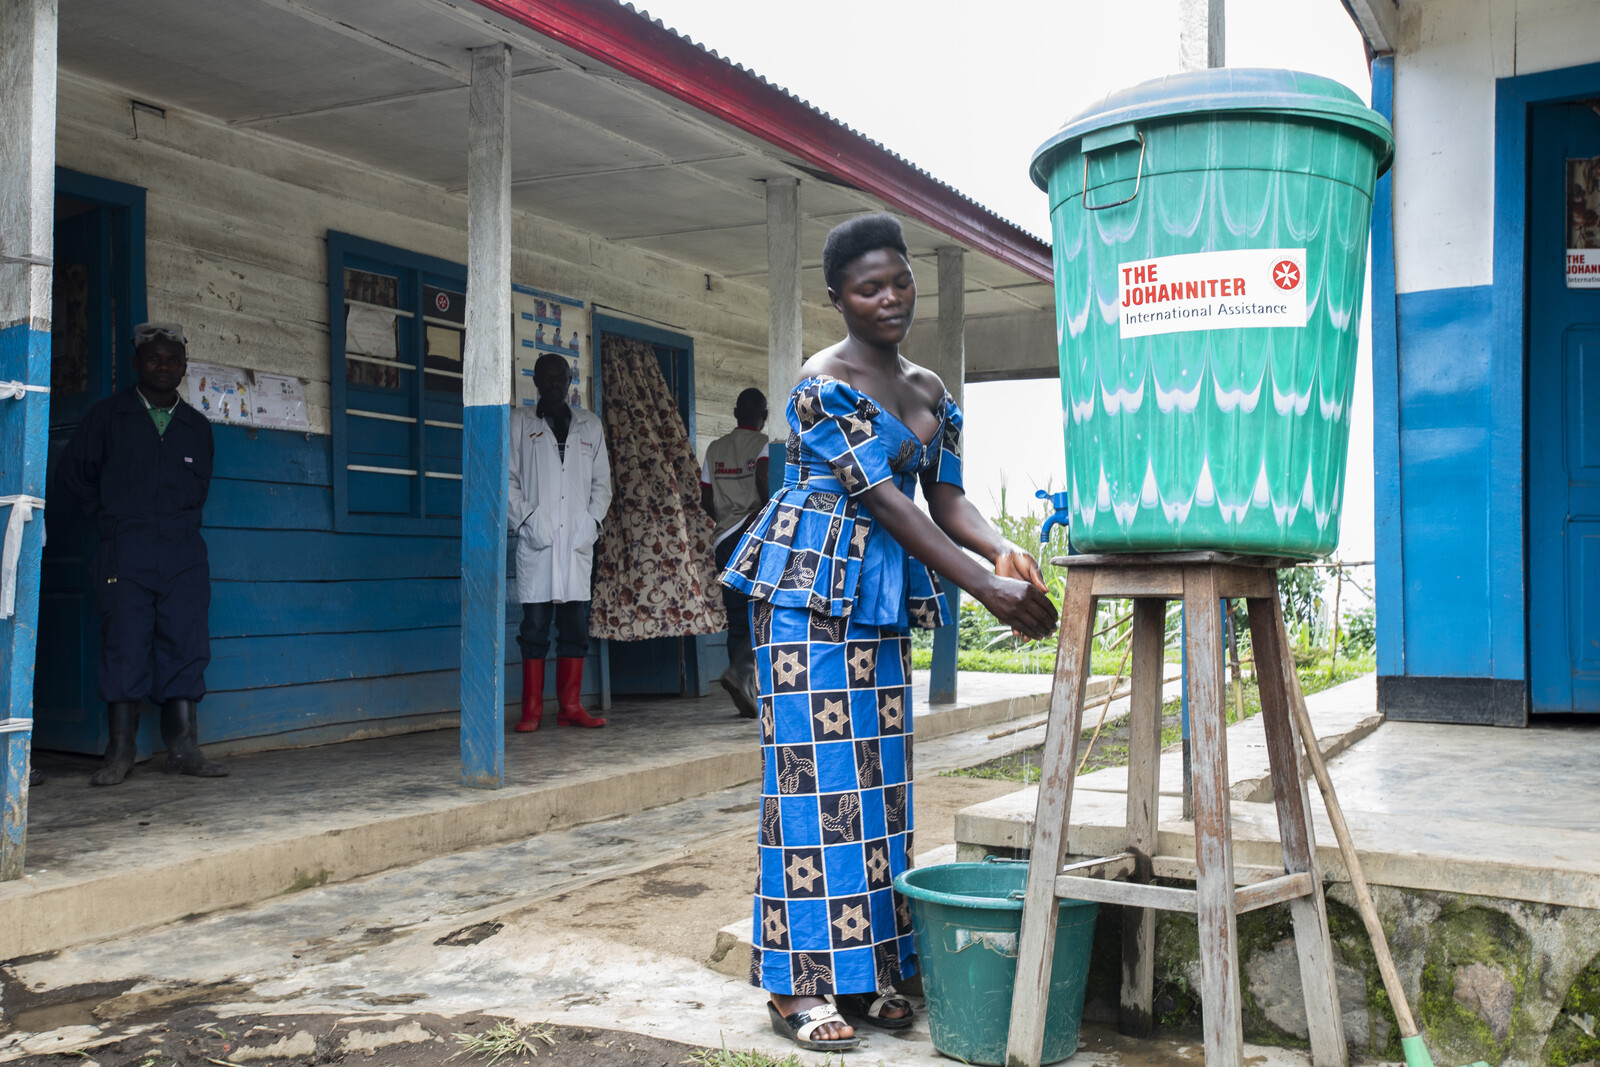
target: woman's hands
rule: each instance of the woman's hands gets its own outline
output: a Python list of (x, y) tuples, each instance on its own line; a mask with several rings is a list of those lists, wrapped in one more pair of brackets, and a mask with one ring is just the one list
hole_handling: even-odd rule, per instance
[(1001, 551), (995, 560), (995, 572), (998, 576), (1017, 579), (1027, 582), (1042, 592), (1047, 592), (1047, 587), (1043, 579), (1038, 563), (1031, 554), (1014, 543), (1005, 541)]
[(1058, 621), (1056, 608), (1046, 594), (1046, 587), (1038, 565), (1033, 556), (1013, 543), (1006, 542), (995, 560), (994, 587), (984, 605), (1002, 623), (1011, 626), (1019, 635), (1032, 639), (1044, 638), (1055, 632)]

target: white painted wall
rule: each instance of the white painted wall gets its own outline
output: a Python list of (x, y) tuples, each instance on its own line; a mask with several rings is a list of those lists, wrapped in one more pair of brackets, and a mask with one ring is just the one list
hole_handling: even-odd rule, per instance
[[(183, 323), (192, 360), (305, 378), (313, 432), (329, 433), (329, 349), (325, 235), (330, 228), (464, 264), (466, 259), (466, 198), (429, 185), (388, 175), (257, 132), (235, 129), (202, 116), (169, 109), (164, 120), (141, 112), (136, 125), (129, 98), (113, 87), (64, 73), (59, 81), (58, 162), (64, 167), (147, 189), (146, 263), (150, 318)], [(583, 299), (609, 313), (669, 325), (695, 339), (698, 455), (712, 439), (734, 429), (733, 406), (742, 388), (767, 386), (767, 297), (764, 289), (713, 275), (708, 292), (705, 269), (638, 251), (519, 212), (513, 222), (512, 280)], [(802, 311), (806, 352), (837, 340), (837, 314), (808, 304)], [(119, 384), (129, 381), (130, 368), (117, 368)]]
[(1485, 285), (1492, 283), (1495, 79), (1600, 62), (1600, 6), (1593, 0), (1413, 0), (1402, 6), (1406, 19), (1395, 64), (1395, 128), (1398, 152), (1394, 169), (1396, 275), (1398, 292)]

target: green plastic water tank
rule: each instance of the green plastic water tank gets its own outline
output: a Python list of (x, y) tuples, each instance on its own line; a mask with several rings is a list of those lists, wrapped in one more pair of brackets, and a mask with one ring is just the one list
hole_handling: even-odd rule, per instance
[(1070, 121), (1034, 153), (1030, 176), (1049, 196), (1053, 236), (1057, 326), (1073, 545), (1084, 552), (1211, 550), (1300, 557), (1326, 556), (1337, 544), (1372, 200), (1376, 182), (1393, 158), (1390, 125), (1346, 87), (1325, 78), (1278, 69), (1214, 69), (1171, 76), (1119, 91)]

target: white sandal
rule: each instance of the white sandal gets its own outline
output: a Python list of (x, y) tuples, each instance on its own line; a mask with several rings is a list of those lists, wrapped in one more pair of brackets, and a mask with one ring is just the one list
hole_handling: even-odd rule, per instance
[(855, 1036), (839, 1039), (812, 1039), (811, 1035), (822, 1026), (832, 1023), (847, 1025), (834, 1006), (826, 1003), (785, 1016), (770, 999), (767, 1004), (774, 1032), (789, 1039), (802, 1049), (827, 1052), (851, 1050), (859, 1046), (860, 1038)]
[[(848, 1017), (859, 1019), (871, 1025), (887, 1030), (898, 1030), (908, 1028), (913, 1024), (914, 1018), (909, 1000), (891, 987), (874, 994), (835, 994), (834, 999), (839, 1010)], [(903, 1014), (895, 1016), (883, 1015), (884, 1008), (892, 1004), (904, 1006)]]

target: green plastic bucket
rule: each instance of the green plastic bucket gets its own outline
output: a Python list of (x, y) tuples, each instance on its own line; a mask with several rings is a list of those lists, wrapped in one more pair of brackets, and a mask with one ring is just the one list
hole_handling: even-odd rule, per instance
[[(909, 902), (932, 1042), (940, 1053), (974, 1064), (999, 1065), (1004, 1063), (1017, 961), (1018, 942), (1027, 864), (987, 862), (936, 865), (908, 870), (895, 879), (895, 887)], [(1072, 1055), (1077, 1049), (1098, 903), (1064, 900), (1060, 902), (1041, 1063), (1055, 1063)]]
[(1181, 74), (1122, 90), (1070, 121), (1034, 153), (1030, 176), (1050, 194), (1057, 323), (1073, 546), (1084, 551), (1216, 550), (1302, 557), (1325, 556), (1337, 545), (1373, 191), (1394, 154), (1390, 125), (1352, 92), (1330, 79), (1282, 70), (1218, 69)]

